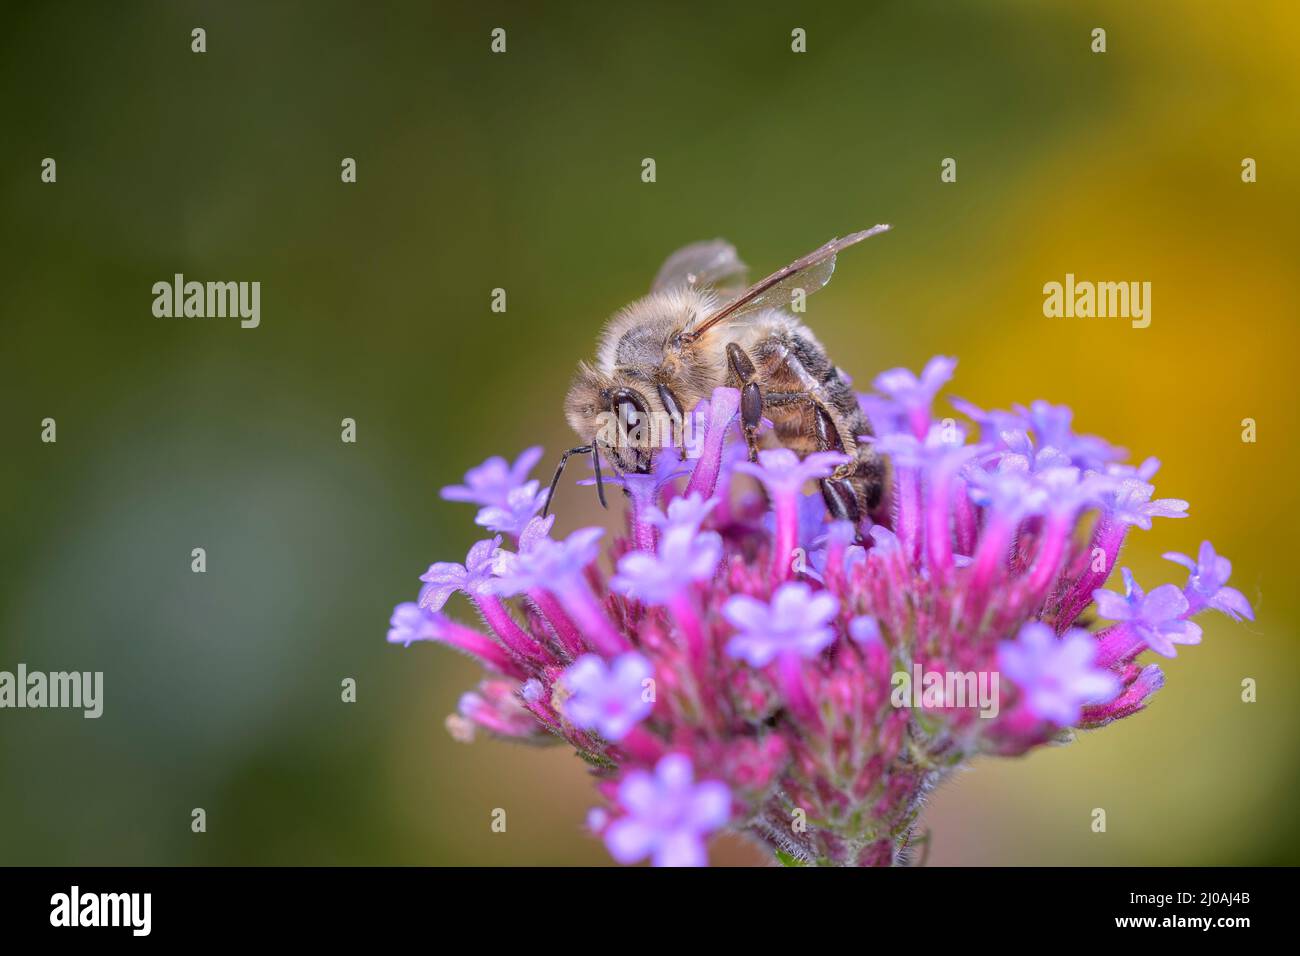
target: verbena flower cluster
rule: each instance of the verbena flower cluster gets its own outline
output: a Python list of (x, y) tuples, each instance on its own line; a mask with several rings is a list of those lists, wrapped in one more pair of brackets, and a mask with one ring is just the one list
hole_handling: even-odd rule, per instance
[[(671, 448), (658, 454), (654, 474), (619, 476), (627, 503), (627, 532), (602, 546), (604, 530), (592, 527), (553, 537), (554, 516), (541, 518), (546, 490), (529, 476), (542, 451), (529, 448), (513, 464), (492, 457), (442, 497), (479, 506), (476, 522), (493, 535), (473, 545), (464, 561), (430, 566), (417, 600), (396, 607), (387, 639), (394, 644), (440, 641), (478, 658), (490, 675), (463, 698), (447, 725), (460, 740), (480, 729), (505, 738), (566, 741), (592, 766), (600, 801), (586, 821), (616, 861), (677, 865), (704, 864), (708, 837), (725, 828), (755, 836), (789, 864), (890, 865), (912, 859), (923, 798), (941, 779), (979, 754), (1013, 755), (1141, 711), (1165, 682), (1161, 667), (1136, 660), (1147, 649), (1168, 658), (1202, 638), (1192, 616), (1211, 607), (1236, 619), (1253, 617), (1249, 602), (1227, 583), (1231, 565), (1206, 542), (1197, 556), (1165, 555), (1189, 571), (1186, 585), (1162, 584), (1147, 592), (1123, 569), (1121, 591), (1103, 590), (1130, 528), (1150, 529), (1155, 518), (1186, 518), (1187, 502), (1154, 495), (1155, 458), (1129, 466), (1121, 448), (1073, 431), (1071, 410), (1044, 402), (989, 412), (954, 398), (952, 405), (979, 428), (977, 441), (954, 419), (933, 420), (931, 405), (956, 363), (935, 357), (919, 377), (904, 368), (882, 373), (862, 401), (891, 472), (883, 523), (831, 521), (816, 483), (846, 459), (829, 451), (804, 457), (777, 447), (748, 462), (738, 423), (739, 392), (720, 388), (695, 411), (706, 425), (698, 458), (684, 462)], [(444, 616), (444, 604), (458, 591), (478, 610), (474, 627)], [(927, 679), (920, 700), (898, 692), (910, 675), (957, 675), (969, 684)], [(961, 687), (996, 687), (993, 701), (962, 699)], [(1109, 626), (1078, 627), (1090, 605)]]

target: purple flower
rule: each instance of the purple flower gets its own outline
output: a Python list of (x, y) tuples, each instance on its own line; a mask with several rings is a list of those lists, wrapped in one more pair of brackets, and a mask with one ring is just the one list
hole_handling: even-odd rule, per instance
[(1138, 480), (1144, 482), (1150, 482), (1161, 466), (1161, 461), (1154, 457), (1149, 457), (1137, 466), (1120, 463), (1111, 463), (1107, 465), (1105, 471), (1107, 475), (1117, 478)]
[(661, 535), (657, 552), (630, 551), (619, 560), (617, 573), (609, 582), (615, 590), (653, 606), (668, 604), (693, 583), (711, 579), (723, 552), (723, 541), (716, 532), (698, 532), (691, 525), (669, 526)]
[(980, 426), (980, 440), (986, 443), (1005, 442), (1004, 436), (1017, 433), (1028, 433), (1034, 427), (1025, 414), (1001, 410), (984, 410), (962, 398), (950, 397), (950, 404)]
[(1160, 585), (1148, 595), (1137, 585), (1129, 568), (1123, 568), (1122, 573), (1125, 585), (1125, 595), (1106, 590), (1098, 590), (1093, 593), (1099, 615), (1108, 619), (1125, 622), (1151, 649), (1166, 657), (1176, 657), (1175, 644), (1194, 645), (1201, 641), (1201, 629), (1197, 624), (1183, 619), (1189, 611), (1189, 602), (1180, 589), (1174, 584)]
[(442, 609), (451, 595), (459, 591), (471, 596), (489, 592), (493, 588), (494, 571), (501, 539), (499, 535), (493, 538), (477, 542), (469, 551), (464, 565), (450, 562), (434, 563), (419, 580), (426, 582), (419, 595), (419, 606), (436, 612)]
[(538, 481), (531, 480), (516, 488), (510, 490), (501, 503), (485, 506), (476, 514), (475, 523), (492, 531), (518, 536), (522, 530), (544, 506), (547, 492), (541, 489)]
[(1152, 526), (1152, 517), (1182, 518), (1187, 517), (1188, 502), (1177, 499), (1160, 499), (1152, 502), (1151, 497), (1154, 492), (1154, 486), (1137, 479), (1125, 478), (1114, 488), (1101, 496), (1102, 503), (1109, 513), (1111, 520), (1119, 524), (1134, 525), (1148, 531)]
[[(673, 453), (672, 449), (666, 449), (654, 458), (650, 474), (627, 472), (620, 474), (603, 469), (601, 484), (625, 488), (631, 495), (637, 495), (640, 487), (646, 489), (645, 496), (651, 498), (657, 497), (659, 491), (676, 479), (690, 474), (691, 470)], [(597, 484), (593, 471), (592, 475), (578, 480), (576, 485), (589, 487)]]
[(1095, 667), (1097, 644), (1091, 635), (1080, 629), (1070, 629), (1058, 640), (1050, 627), (1040, 622), (1029, 622), (1022, 627), (1017, 640), (1000, 643), (998, 650), (998, 665), (1001, 671), (1014, 682), (1024, 695), (1028, 707), (1035, 716), (1061, 726), (1071, 726), (1079, 721), (1083, 704), (1108, 702), (1120, 691), (1120, 682), (1112, 672)]
[(604, 529), (596, 527), (577, 529), (562, 541), (534, 536), (531, 540), (531, 547), (514, 554), (503, 552), (496, 563), (497, 580), (493, 584), (493, 590), (500, 595), (512, 595), (535, 588), (554, 590), (578, 575), (599, 556), (599, 539), (604, 535)]
[(1019, 409), (1030, 422), (1040, 444), (1052, 446), (1063, 449), (1068, 448), (1072, 442), (1074, 437), (1071, 428), (1073, 413), (1069, 406), (1057, 406), (1043, 400), (1035, 400), (1026, 414), (1023, 408)]
[(465, 476), (465, 484), (443, 487), (441, 497), (446, 500), (473, 503), (483, 506), (505, 506), (510, 493), (526, 483), (530, 472), (544, 452), (540, 446), (534, 446), (523, 451), (513, 465), (509, 465), (501, 456), (494, 456), (468, 471)]
[[(828, 571), (847, 574), (854, 565), (867, 560), (866, 549), (858, 542), (858, 529), (850, 521), (836, 520), (826, 524), (824, 517), (813, 528), (806, 530), (801, 522), (799, 541), (808, 549), (806, 565), (802, 573), (822, 583)], [(830, 565), (834, 554), (839, 555), (839, 568), (834, 568)]]
[(870, 420), (876, 435), (882, 437), (897, 433), (909, 433), (918, 438), (924, 438), (930, 427), (931, 405), (939, 389), (950, 379), (956, 364), (954, 359), (937, 356), (929, 361), (919, 378), (907, 368), (897, 368), (881, 373), (875, 380), (874, 387), (885, 396), (859, 395), (859, 404)]
[(729, 598), (723, 609), (724, 616), (740, 631), (729, 640), (725, 650), (730, 656), (744, 660), (753, 667), (763, 667), (779, 656), (789, 654), (810, 658), (817, 655), (835, 639), (835, 631), (831, 624), (839, 609), (838, 598), (826, 591), (814, 592), (805, 582), (787, 582), (778, 588), (769, 604), (747, 595), (735, 595)]
[(873, 384), (876, 391), (883, 393), (906, 409), (922, 409), (928, 411), (938, 390), (950, 380), (957, 364), (956, 359), (936, 355), (929, 360), (919, 378), (908, 368), (896, 368), (879, 374)]
[[(1000, 442), (1005, 450), (989, 457), (997, 460), (996, 478), (1006, 486), (1001, 489), (988, 488), (988, 497), (1014, 501), (1020, 499), (1029, 485), (1020, 483), (1031, 478), (1034, 489), (1034, 506), (1028, 513), (1037, 513), (1040, 503), (1042, 511), (1065, 515), (1090, 505), (1101, 505), (1103, 494), (1115, 491), (1119, 480), (1093, 470), (1086, 471), (1076, 464), (1072, 456), (1052, 445), (1037, 446), (1027, 431), (1011, 430), (1001, 433)], [(994, 479), (977, 477), (976, 486), (989, 486)], [(983, 492), (976, 490), (976, 498)]]
[[(825, 537), (827, 530), (827, 510), (824, 499), (819, 490), (804, 495), (800, 495), (797, 500), (797, 528), (796, 543), (809, 557)], [(776, 528), (776, 515), (770, 511), (763, 516), (763, 526), (770, 533), (774, 533)]]
[(873, 525), (867, 533), (871, 539), (873, 553), (888, 554), (896, 551), (899, 547), (897, 536), (889, 529), (882, 525)]
[(665, 513), (654, 507), (647, 509), (646, 519), (648, 523), (661, 530), (666, 530), (672, 527), (687, 527), (697, 531), (718, 503), (718, 498), (704, 498), (698, 494), (691, 494), (675, 498), (669, 503)]
[(1060, 514), (1071, 513), (1085, 507), (1100, 504), (1104, 495), (1114, 487), (1114, 480), (1096, 472), (1081, 472), (1078, 467), (1054, 465), (1037, 471), (1034, 477), (1039, 488), (1046, 494), (1046, 510)]
[(699, 403), (694, 411), (695, 421), (707, 421), (703, 438), (695, 443), (696, 447), (690, 451), (693, 456), (698, 452), (697, 462), (687, 486), (687, 494), (697, 494), (704, 498), (712, 497), (718, 481), (728, 435), (733, 431), (731, 426), (738, 416), (740, 404), (740, 393), (738, 389), (718, 387), (714, 389), (710, 399)]
[(858, 405), (870, 422), (872, 433), (878, 438), (895, 434), (909, 433), (909, 427), (904, 410), (893, 400), (870, 393), (857, 393)]
[[(1008, 451), (1027, 460), (1026, 468), (1030, 471), (1034, 470), (1033, 462), (1036, 456), (1036, 447), (1029, 430), (1009, 429), (999, 433), (994, 448), (998, 451)], [(998, 460), (1001, 456), (994, 455), (991, 460)]]
[[(907, 861), (922, 804), (934, 785), (982, 754), (1019, 755), (1054, 741), (1064, 726), (1092, 729), (1141, 712), (1164, 681), (1159, 667), (1135, 663), (1149, 647), (1168, 655), (1201, 635), (1189, 616), (1209, 606), (1241, 618), (1254, 612), (1228, 581), (1231, 565), (1204, 544), (1197, 559), (1168, 554), (1190, 572), (1185, 588), (1169, 584), (1144, 595), (1126, 569), (1124, 594), (1101, 591), (1130, 528), (1186, 513), (1186, 502), (1153, 498), (1157, 460), (1122, 466), (1107, 443), (1074, 433), (1070, 409), (1039, 402), (998, 413), (967, 406), (982, 438), (975, 444), (952, 422), (933, 425), (929, 406), (953, 365), (940, 357), (917, 376), (898, 369), (879, 378), (877, 449), (891, 458), (880, 508), (858, 522), (832, 521), (816, 483), (846, 458), (833, 452), (800, 458), (790, 449), (767, 450), (751, 465), (738, 423), (740, 392), (722, 387), (694, 409), (708, 424), (685, 462), (676, 449), (659, 448), (652, 473), (617, 476), (628, 530), (607, 541), (601, 528), (584, 528), (555, 541), (552, 520), (536, 518), (539, 484), (528, 477), (533, 451), (514, 465), (491, 459), (446, 496), (479, 504), (481, 522), (512, 536), (503, 552), (498, 539), (478, 543), (463, 564), (435, 564), (424, 578), (423, 608), (408, 603), (393, 610), (389, 641), (442, 643), (479, 661), (489, 674), (446, 724), (459, 740), (478, 728), (502, 737), (563, 740), (596, 769), (605, 805), (588, 824), (623, 863), (650, 857), (658, 864), (702, 863), (705, 838), (724, 826), (756, 837), (787, 857), (821, 865), (889, 865)], [(890, 704), (893, 670), (915, 664), (934, 674), (1003, 674), (1008, 706), (976, 715), (959, 708), (936, 708), (920, 723)], [(478, 621), (463, 625), (437, 611), (455, 590), (467, 591)], [(1073, 629), (1092, 601), (1117, 622), (1093, 636)], [(818, 824), (802, 831), (787, 824), (795, 804)]]
[(849, 461), (849, 457), (839, 452), (828, 451), (811, 453), (802, 459), (793, 451), (787, 448), (761, 449), (758, 462), (741, 462), (735, 466), (735, 470), (754, 476), (766, 487), (773, 498), (785, 495), (797, 495), (807, 481), (828, 477), (836, 466)]
[(407, 646), (415, 641), (436, 639), (438, 632), (435, 615), (413, 602), (404, 602), (396, 606), (392, 615), (387, 638), (387, 642)]
[(538, 542), (549, 538), (549, 533), (555, 522), (556, 516), (552, 514), (545, 517), (535, 517), (528, 522), (518, 536), (518, 543), (520, 552), (527, 552), (532, 550), (537, 546)]
[[(680, 449), (666, 449), (661, 453), (655, 456), (651, 468), (652, 473), (655, 477), (657, 486), (661, 488), (677, 478), (691, 475), (694, 462), (689, 460), (692, 449), (688, 448), (688, 461), (682, 461), (679, 456)], [(697, 423), (701, 431), (695, 433), (694, 437), (697, 443), (702, 440), (702, 430), (705, 426), (702, 420), (697, 419)]]
[(560, 681), (571, 694), (563, 703), (563, 713), (574, 725), (586, 730), (594, 730), (607, 740), (621, 741), (633, 727), (648, 716), (653, 708), (653, 698), (646, 700), (644, 682), (652, 678), (653, 668), (649, 660), (633, 650), (621, 655), (608, 664), (596, 654), (586, 654), (579, 658), (563, 672)]
[(849, 633), (851, 638), (855, 643), (866, 644), (879, 641), (881, 637), (879, 624), (875, 618), (869, 615), (861, 615), (850, 620)]
[(707, 863), (705, 840), (708, 835), (726, 825), (730, 818), (731, 798), (728, 786), (718, 781), (695, 782), (691, 760), (683, 754), (670, 753), (659, 760), (653, 773), (638, 769), (625, 776), (618, 789), (618, 803), (626, 814), (609, 824), (605, 832), (605, 843), (612, 856), (620, 863), (632, 863), (650, 856), (654, 866), (701, 866)]
[(779, 581), (788, 576), (799, 540), (801, 487), (808, 481), (827, 477), (837, 465), (849, 461), (847, 456), (838, 452), (818, 452), (807, 455), (802, 461), (790, 448), (760, 450), (757, 463), (743, 462), (734, 466), (735, 471), (755, 476), (764, 486), (771, 500), (775, 533), (770, 556), (773, 578)]
[(516, 676), (520, 673), (518, 665), (511, 659), (501, 644), (471, 628), (458, 624), (440, 613), (423, 608), (411, 601), (397, 605), (392, 616), (387, 637), (388, 642), (409, 647), (414, 641), (432, 641), (444, 644), (469, 655), (495, 673)]
[(1039, 446), (1052, 447), (1069, 457), (1074, 464), (1086, 469), (1100, 469), (1108, 463), (1123, 458), (1126, 452), (1095, 436), (1079, 435), (1071, 431), (1073, 413), (1070, 407), (1053, 405), (1043, 400), (1032, 401), (1029, 409), (1018, 408), (1031, 425)]
[(1028, 460), (1022, 455), (1008, 454), (1002, 456), (993, 470), (974, 466), (965, 473), (971, 500), (983, 507), (987, 507), (1013, 521), (1032, 515), (1040, 514), (1046, 509), (1049, 499), (1047, 491), (1036, 481), (1030, 471)]
[(542, 701), (545, 693), (545, 689), (541, 681), (536, 678), (531, 678), (523, 683), (520, 688), (520, 696), (527, 704), (533, 704)]
[(920, 468), (931, 467), (951, 458), (955, 462), (984, 450), (976, 445), (966, 445), (966, 432), (960, 425), (936, 423), (929, 427), (923, 440), (909, 433), (899, 432), (887, 435), (875, 441), (877, 449), (887, 455), (899, 466)]
[(1249, 602), (1241, 592), (1225, 585), (1231, 574), (1231, 561), (1217, 554), (1209, 541), (1203, 541), (1200, 547), (1197, 560), (1176, 552), (1165, 553), (1164, 557), (1189, 569), (1190, 574), (1184, 593), (1188, 600), (1191, 614), (1206, 607), (1221, 611), (1234, 620), (1254, 620), (1253, 610)]
[(523, 705), (511, 681), (488, 680), (480, 683), (476, 690), (464, 693), (460, 698), (457, 709), (460, 716), (470, 723), (465, 729), (472, 737), (472, 728), (476, 725), (499, 735), (526, 739), (541, 736), (541, 730), (533, 716)]
[(992, 410), (986, 411), (964, 400), (953, 398), (951, 404), (981, 426), (981, 440), (997, 443), (1023, 453), (1020, 442), (1027, 442), (1031, 434), (1034, 442), (1042, 450), (1052, 449), (1053, 453), (1062, 457), (1065, 463), (1087, 470), (1101, 470), (1109, 463), (1123, 457), (1124, 451), (1094, 436), (1075, 434), (1071, 428), (1073, 413), (1067, 406), (1057, 406), (1042, 400), (1035, 400), (1028, 409), (1017, 404), (1014, 411)]

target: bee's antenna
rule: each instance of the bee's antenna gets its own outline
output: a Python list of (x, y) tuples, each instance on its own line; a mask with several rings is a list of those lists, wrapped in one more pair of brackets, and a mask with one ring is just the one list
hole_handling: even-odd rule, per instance
[(568, 449), (562, 455), (549, 487), (546, 501), (542, 513), (542, 518), (546, 517), (557, 486), (568, 461), (571, 455), (591, 453), (595, 463), (598, 493), (603, 507), (605, 504), (598, 459), (596, 459), (596, 447), (594, 443)]

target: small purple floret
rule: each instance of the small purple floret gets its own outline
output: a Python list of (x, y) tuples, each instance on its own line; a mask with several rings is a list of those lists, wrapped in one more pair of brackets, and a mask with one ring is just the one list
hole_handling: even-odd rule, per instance
[(1015, 683), (1025, 697), (1026, 704), (1035, 716), (1061, 726), (1070, 726), (1078, 722), (1084, 704), (1104, 703), (1112, 699), (1120, 689), (1119, 679), (1111, 672), (1094, 666), (1097, 653), (1096, 642), (1090, 634), (1080, 629), (1070, 629), (1059, 640), (1048, 625), (1032, 621), (1022, 628), (1016, 641), (1003, 642), (999, 647), (998, 664), (1002, 673)]
[(596, 654), (583, 655), (565, 670), (559, 681), (571, 694), (563, 703), (563, 714), (576, 726), (588, 730), (594, 730), (607, 740), (621, 741), (633, 727), (648, 716), (653, 708), (653, 694), (648, 692), (646, 683), (653, 678), (653, 667), (646, 657), (636, 652), (626, 652), (607, 664)]
[(745, 595), (735, 595), (727, 601), (723, 612), (727, 620), (739, 631), (728, 642), (726, 649), (730, 656), (741, 659), (755, 667), (764, 667), (779, 656), (788, 654), (806, 658), (819, 654), (835, 637), (835, 630), (830, 625), (838, 612), (839, 603), (835, 596), (824, 591), (814, 593), (808, 584), (801, 582), (787, 582), (776, 591), (770, 603)]
[(705, 843), (708, 835), (724, 826), (730, 818), (731, 794), (725, 784), (715, 781), (695, 783), (691, 760), (683, 754), (673, 753), (660, 758), (653, 773), (637, 770), (627, 775), (618, 787), (618, 802), (625, 814), (609, 824), (605, 831), (605, 843), (614, 859), (622, 863), (632, 863), (650, 857), (654, 866), (681, 867), (703, 866), (707, 861)]
[(1126, 568), (1121, 570), (1126, 590), (1123, 595), (1107, 590), (1099, 590), (1094, 593), (1099, 615), (1107, 619), (1124, 622), (1154, 651), (1166, 657), (1175, 657), (1177, 644), (1192, 645), (1200, 643), (1202, 632), (1200, 626), (1184, 619), (1189, 611), (1189, 603), (1181, 590), (1173, 584), (1161, 585), (1148, 594), (1138, 586), (1130, 570)]

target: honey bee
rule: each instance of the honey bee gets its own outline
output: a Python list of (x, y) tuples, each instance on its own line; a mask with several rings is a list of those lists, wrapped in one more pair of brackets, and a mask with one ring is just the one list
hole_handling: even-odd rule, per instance
[[(833, 364), (811, 330), (786, 309), (829, 283), (839, 251), (891, 228), (879, 225), (829, 242), (756, 283), (745, 288), (746, 268), (733, 246), (721, 239), (691, 244), (670, 255), (657, 274), (649, 294), (614, 314), (603, 329), (595, 363), (581, 362), (565, 402), (566, 419), (584, 443), (563, 453), (553, 478), (544, 511), (548, 510), (563, 469), (571, 455), (591, 454), (600, 502), (605, 505), (600, 468), (601, 452), (618, 472), (650, 473), (656, 452), (670, 445), (628, 425), (657, 416), (673, 423), (671, 444), (685, 457), (682, 416), (721, 385), (741, 391), (740, 418), (751, 461), (756, 459), (760, 443), (790, 448), (802, 457), (816, 451), (840, 451), (851, 458), (819, 483), (829, 512), (835, 517), (856, 523), (880, 503), (885, 479), (884, 463), (871, 444), (858, 439), (873, 434), (844, 373)], [(608, 438), (611, 417), (619, 423), (615, 441)], [(765, 416), (774, 427), (760, 436), (758, 427)]]

